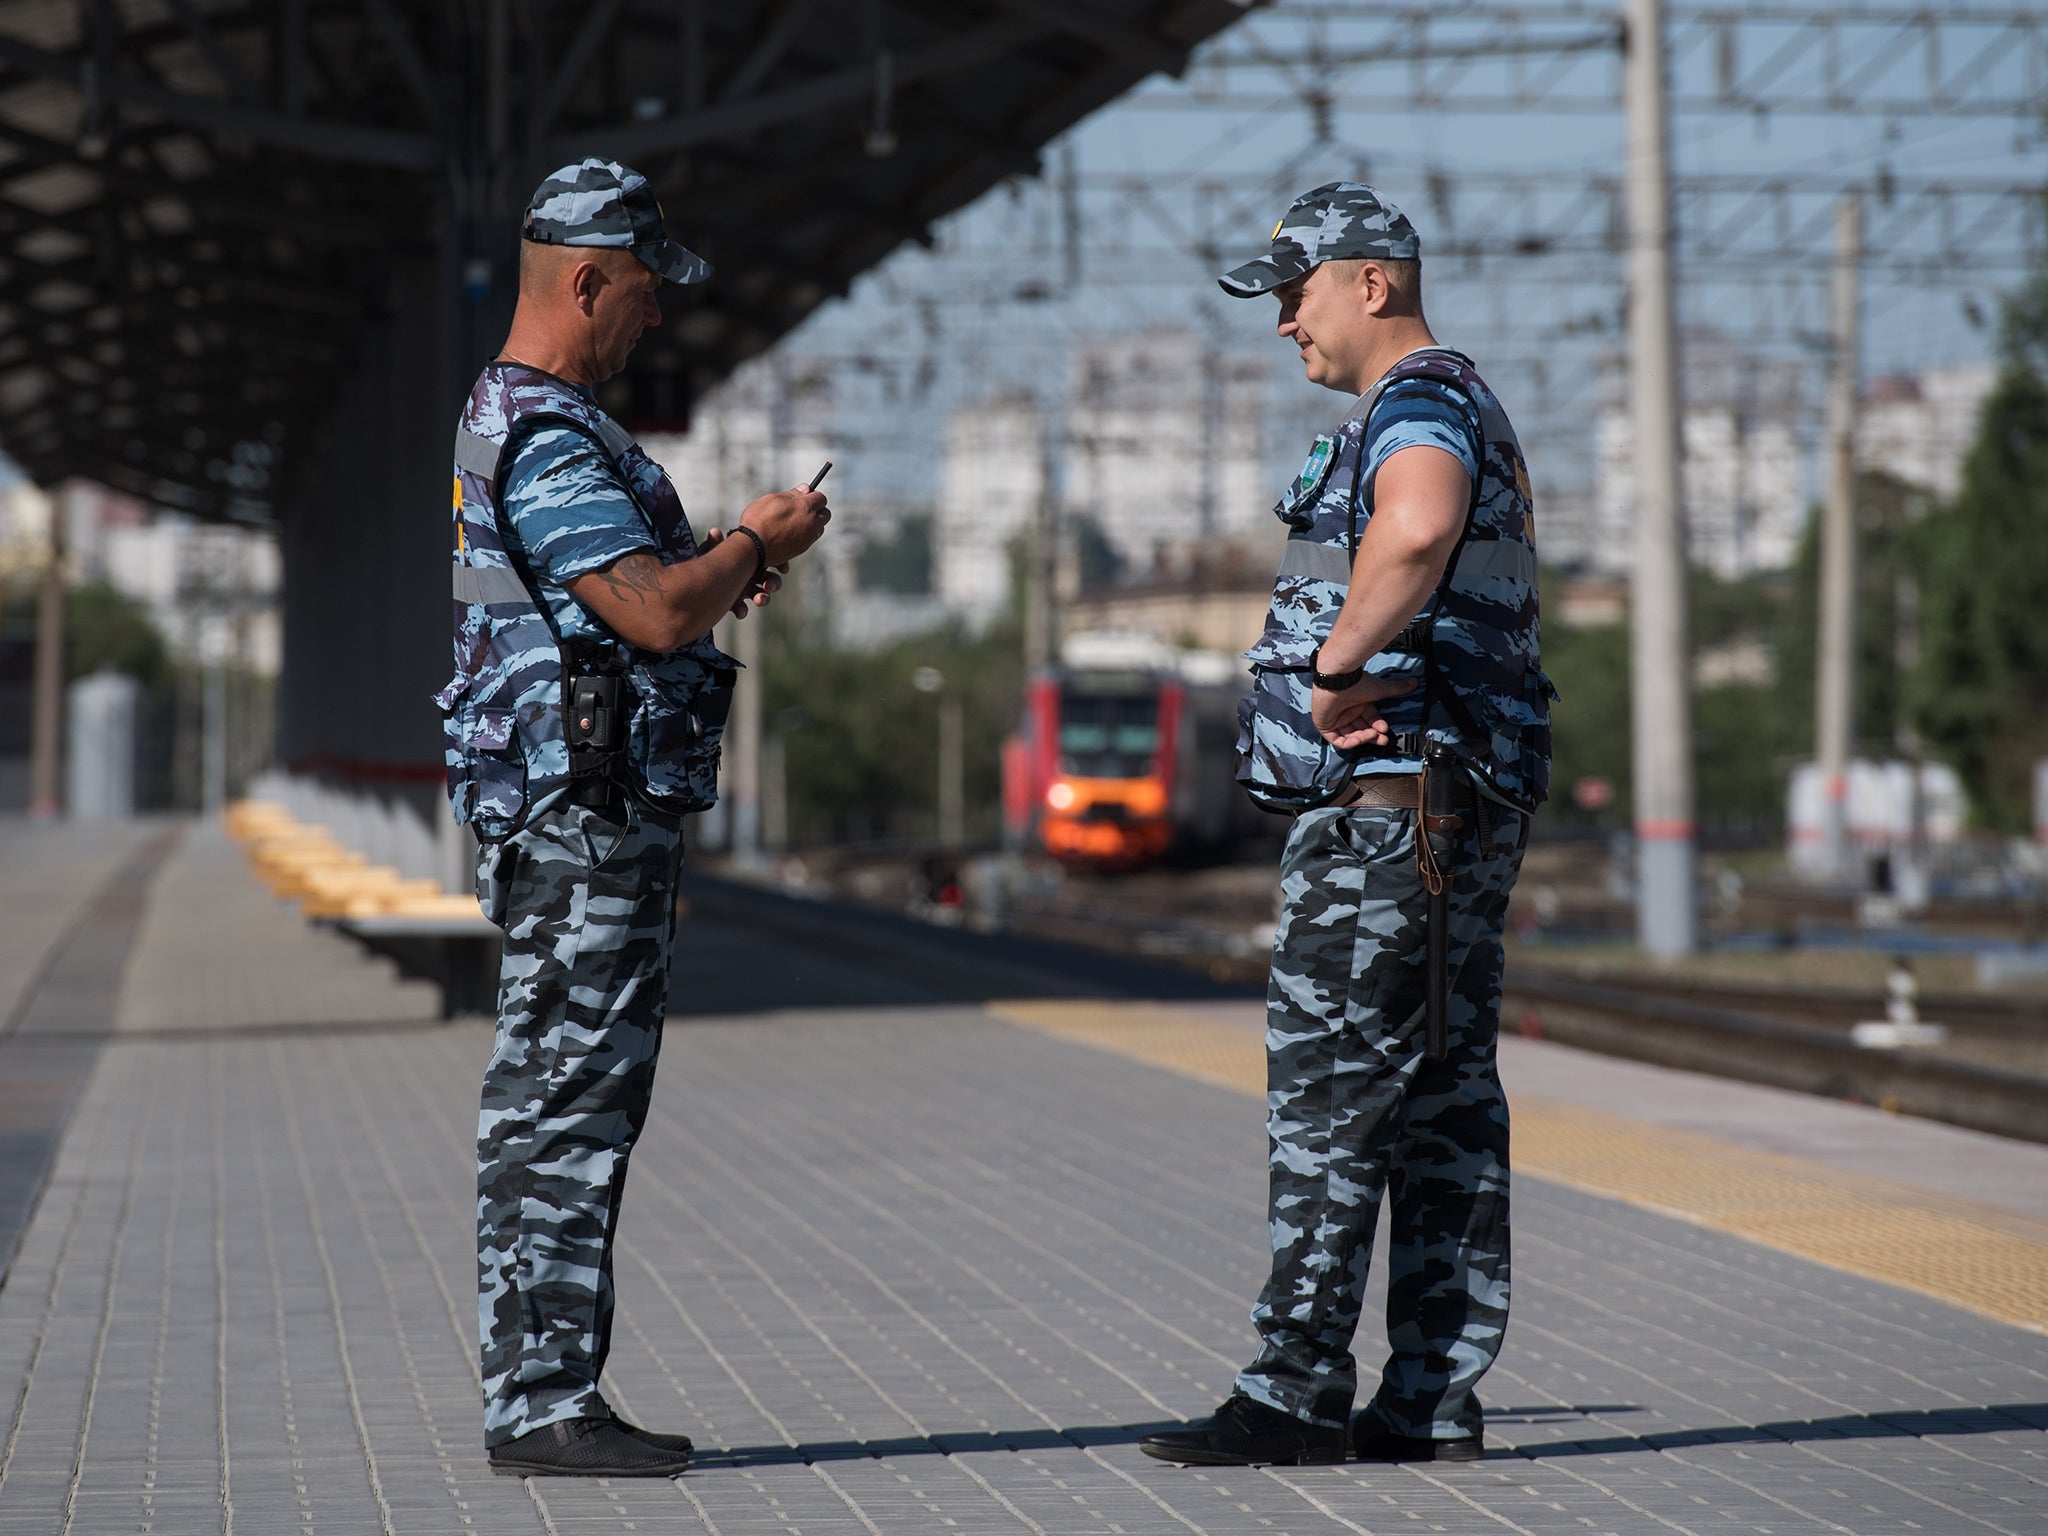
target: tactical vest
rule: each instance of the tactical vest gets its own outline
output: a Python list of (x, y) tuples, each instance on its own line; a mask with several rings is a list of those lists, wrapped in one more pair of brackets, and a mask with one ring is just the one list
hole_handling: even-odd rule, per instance
[(704, 637), (672, 653), (649, 653), (617, 640), (568, 653), (521, 557), (505, 538), (500, 506), (507, 442), (542, 423), (567, 424), (601, 444), (645, 518), (658, 556), (665, 564), (694, 556), (696, 548), (682, 505), (668, 478), (624, 429), (564, 381), (524, 366), (492, 363), (481, 374), (464, 409), (455, 442), (453, 604), (454, 678), (434, 699), (444, 714), (448, 787), (456, 818), (486, 840), (499, 840), (520, 828), (532, 810), (569, 785), (572, 775), (563, 704), (570, 668), (623, 672), (633, 699), (626, 749), (606, 770), (630, 792), (676, 814), (703, 809), (715, 803), (718, 757), (737, 664)]
[[(1252, 666), (1254, 689), (1240, 707), (1238, 781), (1262, 808), (1290, 814), (1328, 803), (1357, 774), (1417, 772), (1426, 738), (1444, 744), (1503, 799), (1530, 810), (1547, 798), (1551, 747), (1549, 705), (1556, 692), (1540, 668), (1536, 555), (1529, 479), (1518, 441), (1504, 412), (1469, 360), (1445, 348), (1410, 353), (1373, 386), (1332, 433), (1319, 437), (1302, 471), (1274, 512), (1290, 528), (1262, 638), (1245, 656)], [(1361, 480), (1371, 413), (1388, 386), (1418, 377), (1445, 384), (1471, 400), (1481, 424), (1480, 466), (1463, 532), (1436, 591), (1415, 620), (1365, 666), (1371, 676), (1415, 680), (1414, 695), (1385, 701), (1390, 723), (1406, 715), (1411, 723), (1386, 749), (1341, 751), (1325, 741), (1312, 723), (1310, 662), (1344, 604), (1360, 534), (1371, 515), (1372, 485)]]

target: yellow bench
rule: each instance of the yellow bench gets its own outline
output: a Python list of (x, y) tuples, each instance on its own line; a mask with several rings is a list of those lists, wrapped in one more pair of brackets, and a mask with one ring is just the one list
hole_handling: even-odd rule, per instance
[(297, 902), (308, 917), (321, 920), (391, 916), (457, 920), (482, 917), (473, 896), (446, 893), (435, 880), (406, 878), (390, 866), (371, 864), (364, 854), (344, 846), (327, 829), (302, 823), (275, 802), (244, 801), (229, 808), (224, 818), (228, 832), (241, 844), (258, 878), (276, 897)]

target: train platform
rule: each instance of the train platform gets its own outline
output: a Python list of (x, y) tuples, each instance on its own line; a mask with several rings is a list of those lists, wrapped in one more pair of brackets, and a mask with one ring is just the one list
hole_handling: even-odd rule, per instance
[(488, 1023), (438, 1019), (438, 996), (270, 898), (218, 826), (178, 822), (98, 829), (0, 826), (0, 1249), (0, 1533), (120, 1533), (851, 1536), (915, 1533), (1767, 1533), (2035, 1533), (2048, 1526), (2048, 1148), (1524, 1040), (1503, 1042), (1516, 1123), (1516, 1293), (1505, 1353), (1485, 1387), (1491, 1456), (1476, 1465), (1197, 1471), (1149, 1461), (1135, 1444), (1149, 1427), (1207, 1413), (1252, 1345), (1247, 1310), (1262, 1273), (1264, 1156), (1257, 1003), (1028, 945), (693, 883), (657, 1094), (620, 1230), (618, 1326), (607, 1388), (622, 1413), (696, 1438), (699, 1461), (678, 1481), (506, 1480), (485, 1468), (473, 1340), (473, 1124)]

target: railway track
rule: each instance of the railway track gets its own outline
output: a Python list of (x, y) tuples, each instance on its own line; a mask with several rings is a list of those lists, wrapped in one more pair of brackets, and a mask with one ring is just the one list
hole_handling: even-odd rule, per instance
[[(2011, 1137), (2048, 1142), (2048, 999), (1933, 993), (1920, 998), (1922, 1016), (1951, 1031), (1942, 1047), (1874, 1050), (1853, 1043), (1851, 1025), (1885, 1016), (1883, 995), (1874, 990), (1584, 974), (1520, 956), (1510, 967), (1502, 1018), (1504, 1030), (1652, 1063), (1859, 1102)], [(703, 896), (741, 920), (772, 917), (799, 942), (879, 968), (899, 967), (958, 995), (1167, 995), (1162, 987), (1247, 996), (1262, 991), (1270, 943), (1270, 888), (1263, 877), (1236, 885), (1216, 878), (1191, 897), (1189, 884), (1164, 878), (1072, 882), (1059, 893), (1011, 899), (964, 927), (920, 921), (897, 910), (838, 901), (803, 901), (721, 881), (706, 883)]]
[[(1934, 993), (1920, 999), (1923, 1018), (1946, 1026), (1951, 1036), (1942, 1047), (1875, 1050), (1853, 1043), (1852, 1025), (1885, 1017), (1885, 997), (1874, 991), (1666, 979), (1598, 979), (1517, 960), (1510, 968), (1502, 1018), (1505, 1030), (1657, 1064), (1859, 1102), (2002, 1135), (2048, 1143), (2048, 999)], [(1006, 913), (1007, 924), (1048, 939), (1191, 964), (1216, 981), (1242, 985), (1262, 979), (1268, 958), (1251, 925), (1196, 921), (1153, 906), (1107, 902), (1097, 894)]]
[[(2048, 1074), (2022, 1070), (1949, 1047), (1873, 1050), (1857, 1045), (1849, 1038), (1850, 1008), (1844, 999), (1816, 1007), (1821, 1015), (1831, 1006), (1839, 1023), (1803, 1022), (1789, 1016), (1795, 1000), (1744, 994), (1749, 1007), (1736, 1008), (1684, 996), (1675, 988), (1604, 984), (1546, 974), (1523, 967), (1510, 969), (1502, 1017), (1504, 1030), (1657, 1064), (1863, 1103), (2005, 1136), (2048, 1143)], [(2005, 1042), (2021, 1041), (2033, 1059), (2048, 1057), (2048, 1020), (1998, 1016), (1994, 1027)], [(1858, 1017), (1882, 1017), (1882, 1007), (1871, 1007)]]
[[(1880, 990), (1806, 984), (1774, 985), (1754, 981), (1630, 975), (1623, 979), (1573, 966), (1545, 964), (1523, 954), (1512, 967), (1518, 976), (1541, 977), (1548, 981), (1621, 985), (1643, 997), (1758, 1013), (1802, 1024), (1845, 1030), (1857, 1022), (1885, 1017), (1886, 997)], [(1942, 1024), (1958, 1035), (2005, 1041), (2048, 1041), (2048, 997), (1966, 992), (1924, 992), (1916, 1001), (1922, 1017)]]

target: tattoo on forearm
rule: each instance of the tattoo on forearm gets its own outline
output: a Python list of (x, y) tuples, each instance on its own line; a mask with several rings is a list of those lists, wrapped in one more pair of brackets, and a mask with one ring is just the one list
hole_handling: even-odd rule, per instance
[(644, 602), (652, 595), (659, 596), (662, 590), (662, 564), (652, 553), (639, 552), (625, 556), (597, 573), (614, 597)]

